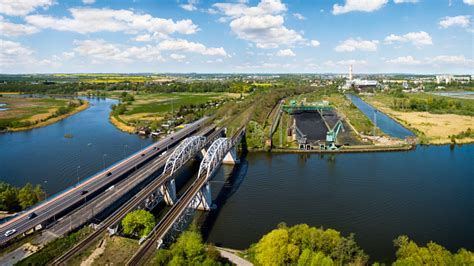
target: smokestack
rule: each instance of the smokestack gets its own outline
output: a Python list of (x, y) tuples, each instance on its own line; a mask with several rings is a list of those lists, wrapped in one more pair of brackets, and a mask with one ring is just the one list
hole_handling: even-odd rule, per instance
[(352, 63), (349, 68), (349, 80), (352, 80), (353, 78), (353, 74)]

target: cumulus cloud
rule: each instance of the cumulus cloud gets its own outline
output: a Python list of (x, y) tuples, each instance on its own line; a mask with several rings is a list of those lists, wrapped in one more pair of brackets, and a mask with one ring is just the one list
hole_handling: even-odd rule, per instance
[(301, 20), (306, 20), (306, 16), (305, 18), (302, 14), (298, 13), (293, 13), (293, 15), (296, 19)]
[(285, 49), (283, 50), (279, 50), (276, 55), (280, 57), (293, 57), (297, 55), (290, 49)]
[(192, 34), (198, 32), (198, 26), (188, 19), (176, 21), (155, 17), (148, 14), (138, 14), (131, 10), (117, 10), (105, 8), (100, 9), (92, 8), (70, 8), (71, 17), (64, 17), (60, 18), (44, 15), (29, 15), (24, 18), (30, 24), (38, 28), (48, 28), (61, 31), (70, 31), (84, 34), (89, 33), (105, 31), (116, 32), (123, 32), (131, 34), (135, 34), (141, 32), (146, 32), (167, 35), (175, 33), (186, 34)]
[(184, 60), (186, 57), (186, 55), (172, 53), (170, 56), (170, 58), (175, 60), (180, 61)]
[(463, 55), (441, 55), (430, 58), (427, 58), (427, 61), (435, 65), (448, 65), (463, 66), (470, 67), (474, 64), (474, 60), (472, 59), (468, 59)]
[(419, 31), (421, 32), (411, 32), (404, 35), (398, 35), (392, 34), (386, 37), (384, 41), (386, 44), (401, 43), (411, 42), (414, 46), (419, 47), (427, 45), (431, 45), (433, 44), (431, 36), (427, 33), (423, 31)]
[(314, 47), (318, 47), (320, 44), (321, 43), (317, 40), (311, 40), (310, 43), (310, 45)]
[(0, 35), (8, 36), (9, 37), (13, 37), (22, 35), (26, 35), (35, 33), (39, 31), (36, 27), (29, 25), (12, 23), (0, 16)]
[[(191, 42), (186, 40), (176, 39), (164, 40), (156, 45), (134, 46), (129, 46), (107, 42), (101, 38), (97, 40), (91, 40), (75, 41), (75, 45), (74, 52), (82, 56), (92, 58), (94, 63), (104, 63), (107, 61), (112, 61), (128, 63), (139, 60), (150, 62), (153, 61), (163, 61), (162, 53), (163, 51), (176, 52), (181, 52), (194, 53), (209, 56), (227, 56), (227, 54), (222, 47), (217, 48), (211, 47), (207, 47), (201, 43)], [(183, 55), (173, 53), (170, 57), (173, 59), (184, 59)]]
[(324, 65), (330, 67), (342, 66), (357, 65), (366, 65), (368, 62), (366, 60), (362, 60), (348, 59), (350, 60), (345, 60), (333, 61), (331, 60), (324, 62)]
[(335, 47), (335, 51), (338, 52), (352, 52), (357, 50), (364, 51), (375, 51), (377, 50), (377, 46), (379, 42), (376, 40), (371, 40), (373, 41), (360, 39), (352, 39), (352, 38), (342, 42), (337, 46)]
[(391, 64), (406, 65), (418, 65), (422, 63), (420, 61), (415, 59), (411, 56), (403, 56), (401, 57), (400, 57), (388, 60), (386, 62)]
[(222, 22), (230, 21), (230, 26), (232, 31), (238, 38), (252, 42), (259, 48), (276, 48), (282, 45), (292, 45), (300, 42), (304, 42), (304, 38), (297, 32), (284, 26), (284, 16), (281, 14), (287, 10), (286, 6), (279, 0), (263, 0), (256, 6), (250, 7), (244, 3), (215, 3), (212, 8), (225, 15), (219, 20)]
[(197, 10), (196, 4), (199, 2), (196, 0), (188, 0), (186, 4), (181, 4), (180, 7), (185, 10), (189, 11), (193, 11)]
[(0, 62), (5, 66), (14, 64), (30, 60), (30, 56), (34, 53), (32, 49), (26, 47), (23, 47), (20, 43), (11, 41), (5, 40), (0, 39)]
[(95, 2), (95, 0), (83, 0), (81, 1), (85, 4), (94, 4)]
[(11, 16), (23, 16), (28, 14), (38, 8), (43, 8), (45, 9), (54, 4), (55, 0), (2, 0), (0, 3), (0, 13), (2, 13)]
[(468, 5), (474, 5), (474, 0), (463, 0), (464, 3)]
[(345, 0), (345, 1), (344, 5), (334, 4), (333, 7), (332, 14), (337, 15), (355, 11), (366, 12), (372, 12), (377, 10), (381, 8), (386, 4), (387, 4), (388, 0)]
[(451, 17), (447, 16), (440, 20), (439, 25), (443, 28), (448, 28), (452, 26), (459, 26), (465, 28), (469, 26), (470, 24), (470, 16), (468, 15), (459, 15), (461, 16), (457, 16)]

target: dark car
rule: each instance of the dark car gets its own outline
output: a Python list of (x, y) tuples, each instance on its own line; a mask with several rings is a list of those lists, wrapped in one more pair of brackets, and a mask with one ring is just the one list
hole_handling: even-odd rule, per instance
[(33, 212), (28, 215), (28, 219), (30, 219), (30, 220), (38, 216), (37, 215), (35, 212)]
[(109, 172), (105, 175), (107, 176), (111, 176), (112, 174), (112, 172)]
[(142, 157), (146, 155), (144, 153), (140, 155), (142, 156)]
[(88, 193), (88, 191), (86, 190), (82, 190), (81, 193), (81, 195), (84, 195)]

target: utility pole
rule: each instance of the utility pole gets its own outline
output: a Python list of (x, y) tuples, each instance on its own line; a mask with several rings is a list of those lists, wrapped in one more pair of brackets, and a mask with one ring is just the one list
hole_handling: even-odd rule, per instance
[(377, 123), (377, 115), (376, 117), (377, 110), (374, 109), (374, 122), (373, 135), (375, 138)]

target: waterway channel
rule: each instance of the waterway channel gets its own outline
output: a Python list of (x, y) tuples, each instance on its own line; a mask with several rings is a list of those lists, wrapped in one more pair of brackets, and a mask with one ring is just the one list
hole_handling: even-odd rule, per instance
[(397, 122), (382, 112), (379, 111), (370, 105), (365, 102), (357, 96), (352, 94), (347, 95), (354, 105), (358, 108), (373, 122), (375, 121), (376, 126), (382, 130), (386, 134), (392, 137), (403, 139), (407, 137), (415, 136), (415, 134), (401, 125)]
[[(474, 178), (474, 145), (448, 146), (419, 146), (413, 152), (363, 153), (328, 155), (248, 153), (236, 167), (223, 166), (211, 182), (212, 190), (217, 209), (209, 213), (200, 213), (200, 220), (205, 238), (210, 242), (232, 248), (245, 248), (282, 222), (292, 225), (301, 223), (339, 230), (345, 235), (355, 232), (357, 241), (373, 260), (388, 261), (394, 257), (393, 239), (402, 234), (406, 234), (420, 243), (433, 240), (454, 251), (463, 246), (474, 251)], [(21, 132), (0, 134), (0, 180), (20, 187), (27, 182), (43, 184), (49, 196), (77, 183), (77, 173), (82, 180), (109, 165), (153, 142), (153, 140), (121, 132), (108, 122), (110, 106), (117, 102), (109, 99), (89, 99), (91, 105), (88, 109), (47, 127)], [(64, 134), (72, 134), (72, 138), (65, 138)]]

